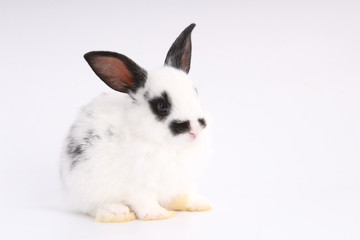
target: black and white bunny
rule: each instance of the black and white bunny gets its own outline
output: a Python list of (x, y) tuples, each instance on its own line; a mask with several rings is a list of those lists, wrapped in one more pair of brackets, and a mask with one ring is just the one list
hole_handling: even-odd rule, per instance
[(206, 159), (208, 150), (207, 124), (204, 112), (199, 102), (196, 89), (187, 74), (190, 70), (191, 54), (191, 33), (196, 24), (191, 24), (179, 36), (168, 51), (164, 66), (160, 69), (151, 73), (146, 71), (126, 56), (114, 52), (98, 51), (86, 53), (84, 57), (98, 77), (117, 92), (100, 95), (81, 110), (67, 137), (61, 159), (61, 175), (67, 199), (71, 208), (95, 217), (99, 222), (123, 222), (136, 219), (149, 220), (165, 219), (175, 216), (174, 211), (204, 211), (212, 209), (208, 202), (196, 194), (194, 183)]

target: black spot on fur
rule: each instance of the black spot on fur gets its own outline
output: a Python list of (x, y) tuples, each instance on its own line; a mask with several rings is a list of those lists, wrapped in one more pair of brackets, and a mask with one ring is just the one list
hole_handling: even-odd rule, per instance
[(84, 152), (92, 145), (98, 140), (101, 139), (99, 135), (95, 134), (93, 130), (89, 130), (86, 134), (84, 138), (81, 140), (76, 139), (72, 137), (69, 137), (66, 151), (69, 156), (71, 157), (72, 161), (70, 166), (70, 170), (74, 168), (79, 162), (86, 160), (86, 157), (84, 156)]
[(94, 133), (94, 130), (90, 130), (92, 129), (88, 130), (86, 136), (84, 138), (84, 142), (87, 144), (92, 144), (95, 140), (100, 139), (100, 136)]
[(78, 144), (75, 140), (75, 139), (70, 137), (68, 141), (67, 148), (67, 154), (73, 158), (73, 159), (82, 154), (84, 150), (83, 145), (84, 144)]
[(171, 100), (167, 93), (165, 91), (160, 95), (162, 96), (156, 97), (148, 101), (151, 109), (154, 114), (155, 114), (156, 118), (157, 119), (161, 121), (165, 119), (170, 114), (172, 106)]
[(173, 120), (170, 124), (169, 126), (171, 131), (175, 136), (180, 134), (185, 133), (190, 131), (190, 122), (188, 121)]
[(67, 153), (71, 160), (70, 170), (71, 170), (77, 165), (79, 161), (85, 158), (82, 156), (84, 151), (85, 151), (85, 145), (77, 142), (74, 138), (70, 137), (68, 140), (67, 149)]
[(199, 118), (198, 121), (199, 122), (201, 126), (205, 128), (207, 125), (207, 124), (204, 118)]

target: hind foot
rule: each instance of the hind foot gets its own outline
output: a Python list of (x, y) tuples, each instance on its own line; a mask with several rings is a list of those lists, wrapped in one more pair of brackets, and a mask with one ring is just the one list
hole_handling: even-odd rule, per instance
[(207, 200), (201, 197), (197, 196), (190, 196), (186, 194), (182, 195), (180, 195), (172, 200), (166, 207), (168, 210), (181, 211), (189, 211), (193, 212), (198, 211), (208, 211), (212, 209), (211, 205), (209, 204)]

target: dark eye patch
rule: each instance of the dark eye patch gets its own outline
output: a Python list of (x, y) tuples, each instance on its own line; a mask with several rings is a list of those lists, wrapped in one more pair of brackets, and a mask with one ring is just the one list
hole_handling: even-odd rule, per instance
[(187, 121), (174, 120), (170, 122), (169, 127), (173, 135), (177, 135), (191, 131), (190, 130), (190, 123), (191, 122)]
[(162, 92), (160, 96), (153, 98), (152, 99), (148, 101), (150, 106), (150, 108), (155, 115), (157, 119), (161, 121), (165, 119), (170, 114), (172, 106), (171, 100), (167, 93), (165, 92), (166, 91)]

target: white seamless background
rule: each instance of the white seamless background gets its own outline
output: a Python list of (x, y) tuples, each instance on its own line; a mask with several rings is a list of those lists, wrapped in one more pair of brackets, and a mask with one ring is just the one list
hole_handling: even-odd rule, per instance
[[(114, 1), (14, 1), (0, 0), (0, 7), (0, 122), (1, 160), (0, 177), (0, 239), (261, 239), (360, 239), (360, 234), (360, 26), (360, 1), (241, 1)], [(88, 217), (71, 213), (64, 208), (59, 179), (59, 154), (63, 139), (79, 108), (104, 91), (111, 91), (95, 75), (82, 57), (84, 53), (94, 50), (110, 50), (125, 54), (147, 70), (160, 67), (171, 44), (182, 30), (192, 22), (198, 24), (193, 32), (193, 56), (190, 74), (199, 90), (201, 100), (212, 117), (213, 133), (213, 156), (200, 184), (200, 192), (211, 200), (214, 210), (202, 213), (180, 213), (172, 220), (148, 222), (137, 221), (121, 224), (101, 224)]]

